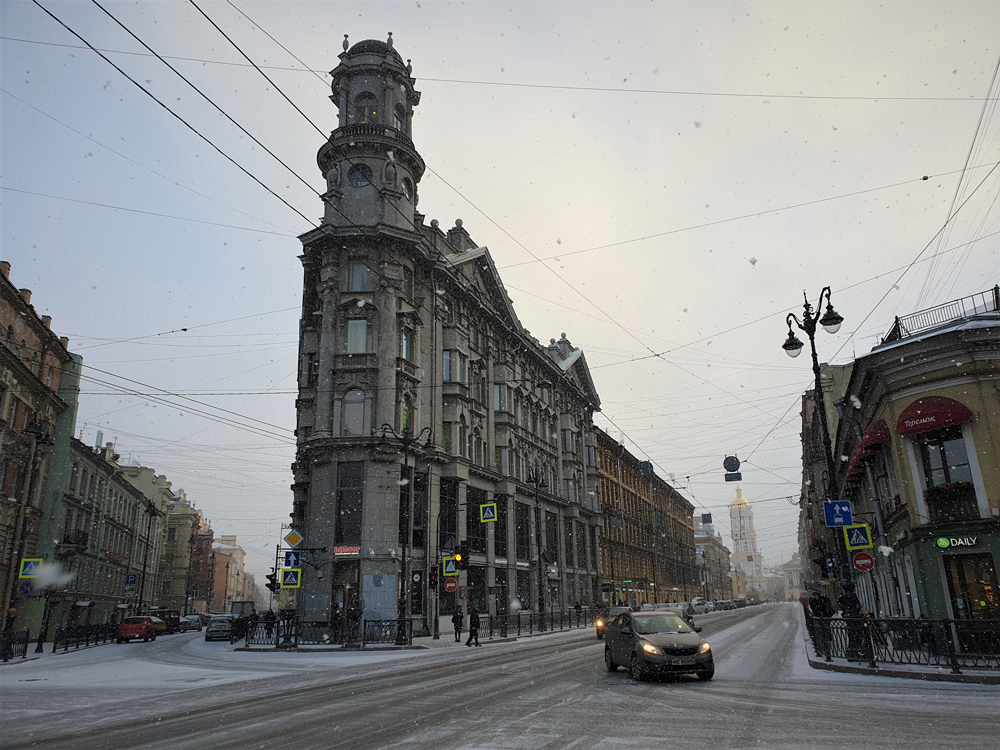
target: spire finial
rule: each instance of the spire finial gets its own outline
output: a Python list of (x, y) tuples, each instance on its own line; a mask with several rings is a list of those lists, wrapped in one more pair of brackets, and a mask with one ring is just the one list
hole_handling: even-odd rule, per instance
[(348, 34), (344, 34), (344, 39), (342, 45), (345, 52), (349, 50)]
[(392, 31), (388, 32), (388, 38), (386, 43), (388, 48), (392, 51), (393, 47)]
[(408, 74), (411, 75), (412, 73), (412, 68), (411, 59), (407, 59), (407, 63), (406, 68)]

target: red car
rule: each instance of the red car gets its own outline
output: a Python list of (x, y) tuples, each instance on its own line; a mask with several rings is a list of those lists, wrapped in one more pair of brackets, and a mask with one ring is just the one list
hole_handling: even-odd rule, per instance
[(119, 627), (117, 635), (117, 642), (120, 643), (134, 639), (141, 638), (144, 642), (157, 639), (157, 630), (152, 617), (146, 616), (133, 616), (125, 619)]

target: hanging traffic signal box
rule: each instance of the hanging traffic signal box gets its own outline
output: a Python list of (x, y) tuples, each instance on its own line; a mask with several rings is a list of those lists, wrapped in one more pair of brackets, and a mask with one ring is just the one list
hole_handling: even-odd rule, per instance
[(461, 570), (467, 570), (469, 566), (468, 544), (466, 540), (459, 543), (458, 551), (455, 554), (456, 560), (458, 564), (458, 568)]
[(267, 579), (266, 588), (273, 592), (277, 592), (280, 588), (276, 580), (276, 573), (272, 572), (264, 577)]

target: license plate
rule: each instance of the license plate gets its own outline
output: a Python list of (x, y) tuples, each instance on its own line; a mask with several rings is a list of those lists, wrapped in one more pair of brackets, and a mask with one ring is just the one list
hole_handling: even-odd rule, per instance
[(670, 662), (674, 665), (683, 666), (688, 666), (693, 665), (696, 663), (695, 659), (675, 659)]

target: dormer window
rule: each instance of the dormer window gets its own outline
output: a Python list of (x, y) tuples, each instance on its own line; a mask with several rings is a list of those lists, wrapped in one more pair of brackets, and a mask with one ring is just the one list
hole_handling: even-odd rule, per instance
[(377, 124), (377, 101), (374, 95), (368, 92), (362, 92), (355, 100), (355, 122), (358, 124)]

